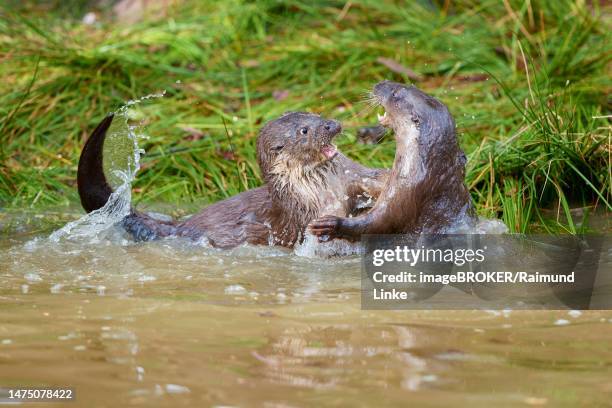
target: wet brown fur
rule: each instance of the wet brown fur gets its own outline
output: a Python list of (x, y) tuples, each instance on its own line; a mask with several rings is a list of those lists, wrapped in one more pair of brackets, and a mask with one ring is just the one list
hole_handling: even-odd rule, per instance
[(394, 130), (397, 144), (394, 162), (390, 175), (374, 207), (363, 215), (352, 218), (345, 218), (332, 215), (323, 217), (312, 222), (309, 229), (319, 237), (357, 240), (363, 234), (424, 233), (446, 233), (459, 224), (473, 222), (474, 216), (470, 194), (464, 182), (466, 159), (457, 142), (454, 120), (444, 104), (414, 87), (407, 87), (401, 84), (385, 81), (375, 86), (374, 95), (386, 110), (388, 117), (382, 120)]
[[(166, 236), (181, 236), (194, 239), (205, 238), (214, 247), (229, 248), (246, 243), (258, 245), (277, 245), (292, 247), (303, 239), (305, 229), (310, 221), (325, 214), (334, 214), (340, 216), (356, 215), (363, 211), (369, 196), (376, 198), (380, 192), (388, 174), (387, 170), (371, 169), (352, 161), (339, 152), (331, 159), (323, 155), (322, 148), (331, 146), (331, 139), (341, 131), (340, 124), (313, 114), (292, 112), (266, 124), (261, 130), (257, 142), (257, 155), (265, 185), (239, 194), (228, 199), (212, 204), (183, 222), (161, 222), (143, 213), (134, 210), (123, 222), (123, 227), (138, 240), (148, 240)], [(100, 166), (95, 165), (101, 161), (105, 131), (111, 123), (106, 119), (86, 144), (79, 163), (79, 192), (84, 208), (88, 211), (96, 210), (104, 204), (112, 191), (107, 184)]]
[[(202, 231), (215, 247), (233, 247), (244, 242), (260, 245), (277, 245), (290, 247), (302, 241), (306, 227), (310, 221), (333, 210), (339, 215), (345, 216), (359, 214), (362, 193), (366, 193), (376, 197), (384, 184), (387, 170), (371, 169), (352, 161), (339, 152), (330, 160), (322, 160), (319, 149), (322, 145), (329, 144), (335, 135), (320, 129), (328, 124), (334, 127), (333, 132), (338, 132), (340, 125), (333, 121), (326, 121), (317, 115), (293, 112), (267, 124), (261, 129), (257, 144), (257, 156), (265, 185), (212, 205), (178, 226), (180, 235), (193, 235)], [(314, 133), (305, 136), (298, 133), (306, 126)]]

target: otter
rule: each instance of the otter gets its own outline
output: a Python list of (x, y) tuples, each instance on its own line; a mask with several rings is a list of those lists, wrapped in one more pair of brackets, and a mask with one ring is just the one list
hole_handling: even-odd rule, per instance
[(387, 132), (386, 128), (381, 125), (375, 126), (369, 126), (358, 129), (357, 134), (357, 138), (360, 143), (365, 144), (376, 144), (380, 142), (384, 137)]
[(313, 220), (308, 229), (322, 241), (334, 238), (341, 238), (353, 241), (358, 240), (362, 234), (397, 234), (401, 233), (424, 234), (436, 234), (449, 233), (459, 226), (474, 225), (475, 215), (470, 195), (464, 181), (466, 158), (458, 143), (455, 131), (455, 122), (447, 107), (440, 101), (415, 87), (383, 80), (374, 87), (373, 96), (385, 110), (385, 114), (378, 117), (381, 124), (392, 129), (396, 140), (396, 151), (393, 166), (387, 181), (374, 206), (367, 213), (351, 218), (342, 217), (332, 214)]
[[(259, 133), (257, 143), (257, 158), (265, 184), (213, 204), (182, 222), (177, 221), (163, 222), (134, 209), (122, 222), (123, 228), (139, 241), (147, 241), (162, 237), (175, 236), (196, 239), (204, 238), (214, 247), (231, 248), (244, 243), (259, 245), (277, 245), (291, 248), (303, 240), (306, 227), (310, 221), (327, 213), (339, 216), (355, 216), (367, 209), (382, 190), (388, 174), (388, 170), (368, 168), (351, 160), (337, 150), (331, 140), (343, 130), (340, 123), (314, 114), (301, 112), (289, 112), (263, 126)], [(82, 205), (87, 212), (95, 211), (105, 205), (112, 192), (103, 172), (103, 146), (106, 133), (114, 118), (111, 114), (100, 123), (86, 143), (81, 154), (78, 167), (77, 185)]]

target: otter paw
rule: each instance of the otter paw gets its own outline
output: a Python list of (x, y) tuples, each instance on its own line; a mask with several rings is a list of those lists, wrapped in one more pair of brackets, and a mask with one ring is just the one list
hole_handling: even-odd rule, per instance
[(335, 237), (337, 237), (338, 230), (340, 223), (340, 218), (335, 216), (327, 215), (329, 216), (324, 216), (313, 221), (309, 224), (308, 228), (311, 233), (318, 237), (319, 241), (326, 241)]

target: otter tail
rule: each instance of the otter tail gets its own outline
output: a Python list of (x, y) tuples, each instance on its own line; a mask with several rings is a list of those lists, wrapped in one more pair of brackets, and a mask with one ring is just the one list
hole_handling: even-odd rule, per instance
[[(89, 213), (104, 206), (113, 192), (106, 179), (103, 169), (103, 147), (107, 132), (115, 116), (111, 113), (98, 125), (85, 144), (81, 153), (78, 165), (77, 182), (78, 190), (82, 206)], [(145, 214), (140, 213), (132, 209), (129, 215), (124, 218), (122, 222), (123, 227), (138, 241), (146, 241), (175, 234), (177, 229), (174, 224), (170, 222), (159, 221)]]
[(88, 213), (98, 209), (104, 206), (113, 192), (107, 181), (103, 169), (103, 147), (107, 131), (111, 124), (114, 116), (111, 114), (106, 117), (96, 128), (85, 144), (80, 156), (78, 165), (77, 182), (78, 190), (82, 206)]

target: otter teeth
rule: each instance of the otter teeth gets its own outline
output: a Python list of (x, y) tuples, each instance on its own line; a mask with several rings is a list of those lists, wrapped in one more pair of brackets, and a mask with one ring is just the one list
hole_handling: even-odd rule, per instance
[(383, 115), (377, 114), (378, 120), (380, 124), (385, 125), (388, 123), (388, 118), (386, 110)]

